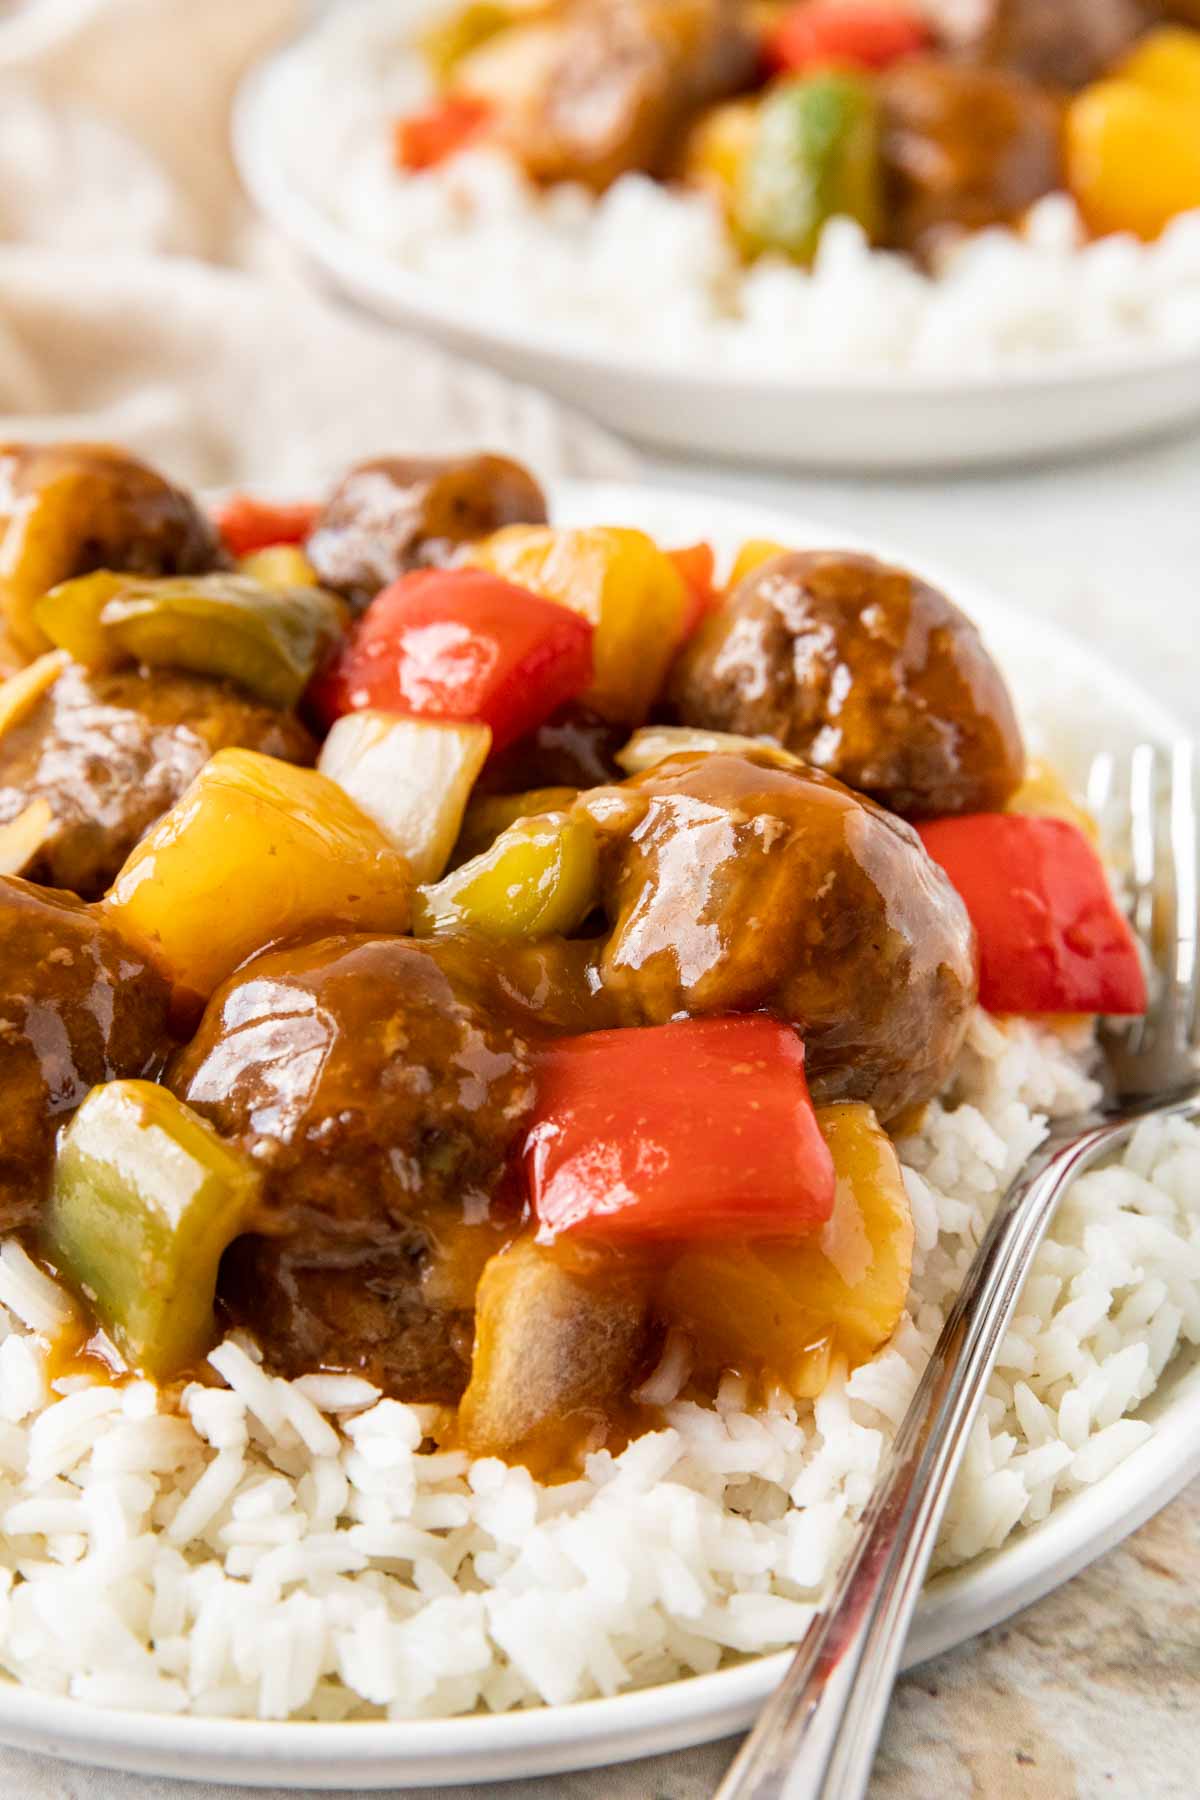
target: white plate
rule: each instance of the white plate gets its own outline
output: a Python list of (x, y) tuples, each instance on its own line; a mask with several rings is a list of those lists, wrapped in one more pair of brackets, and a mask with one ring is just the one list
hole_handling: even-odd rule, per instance
[(488, 320), (485, 304), (403, 270), (386, 254), (332, 221), (287, 174), (280, 129), (293, 110), (292, 90), (305, 43), (302, 39), (262, 63), (244, 82), (234, 110), (233, 145), (244, 184), (266, 217), (333, 285), (381, 318), (418, 330), (521, 381), (541, 386), (613, 429), (654, 447), (689, 453), (836, 470), (962, 467), (1050, 457), (1162, 432), (1200, 415), (1200, 348), (1151, 347), (1119, 353), (1064, 353), (1045, 367), (1008, 369), (997, 375), (862, 374), (839, 371), (800, 378), (677, 369), (630, 351), (595, 350), (532, 320), (528, 327)]
[[(304, 1789), (369, 1789), (527, 1778), (660, 1753), (716, 1739), (747, 1727), (787, 1664), (778, 1653), (711, 1674), (619, 1697), (511, 1714), (406, 1723), (288, 1724), (171, 1717), (109, 1711), (0, 1684), (0, 1741), (70, 1759), (151, 1774)], [(905, 549), (857, 538), (814, 521), (707, 497), (613, 485), (562, 483), (552, 491), (553, 515), (559, 522), (639, 524), (669, 544), (707, 538), (727, 557), (748, 537), (777, 538), (796, 545), (865, 548), (907, 563), (947, 590), (978, 623), (1013, 684), (1024, 712), (1066, 770), (1082, 771), (1096, 746), (1120, 751), (1146, 738), (1169, 743), (1181, 727), (1151, 699), (1077, 641)], [(1004, 1549), (930, 1585), (905, 1652), (907, 1667), (962, 1642), (1039, 1597), (1091, 1562), (1172, 1498), (1200, 1469), (1200, 1358), (1187, 1356), (1173, 1363), (1144, 1415), (1156, 1423), (1152, 1437), (1102, 1482), (1075, 1495)]]

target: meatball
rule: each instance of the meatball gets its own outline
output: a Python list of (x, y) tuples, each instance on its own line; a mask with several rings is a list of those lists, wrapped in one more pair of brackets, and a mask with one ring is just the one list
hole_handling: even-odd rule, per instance
[(1020, 76), (995, 69), (958, 65), (941, 57), (902, 60), (881, 77), (884, 114), (883, 151), (890, 239), (893, 246), (924, 258), (932, 257), (943, 243), (992, 225), (1013, 223), (1037, 200), (1063, 186), (1060, 107), (1051, 95)]
[(104, 568), (146, 576), (200, 573), (222, 565), (224, 558), (213, 526), (188, 495), (129, 454), (110, 445), (68, 444), (0, 446), (0, 610), (11, 638), (29, 656), (48, 648), (48, 641), (33, 617), (33, 604), (57, 583)]
[(344, 934), (264, 956), (247, 965), (213, 996), (195, 1040), (171, 1072), (173, 1090), (252, 1156), (264, 1173), (264, 1205), (258, 1229), (226, 1254), (219, 1291), (231, 1316), (256, 1331), (272, 1364), (291, 1374), (326, 1366), (360, 1369), (392, 1393), (411, 1400), (454, 1401), (468, 1381), (475, 1278), (511, 1223), (516, 1200), (497, 1193), (509, 1149), (534, 1100), (530, 1052), (520, 1036), (461, 995), (437, 963), (405, 939)]
[(1008, 690), (973, 624), (939, 591), (906, 572), (866, 556), (844, 552), (806, 552), (779, 556), (745, 577), (725, 608), (709, 617), (676, 663), (670, 690), (674, 711), (683, 723), (750, 736), (767, 736), (903, 817), (918, 818), (1001, 808), (1024, 779), (1024, 748)]
[(99, 913), (70, 896), (46, 891), (16, 878), (0, 878), (0, 1086), (5, 1100), (0, 1128), (0, 1230), (7, 1231), (35, 1220), (43, 1197), (58, 1128), (94, 1085), (117, 1079), (155, 1077), (168, 1052), (168, 985)]
[(488, 761), (478, 786), (483, 792), (516, 793), (551, 787), (585, 787), (598, 785), (621, 778), (616, 754), (628, 740), (628, 726), (614, 724), (576, 701), (558, 710), (538, 728)]
[(574, 0), (556, 17), (508, 33), (467, 60), (459, 72), (460, 83), (492, 104), (497, 118), (492, 130), (534, 181), (578, 182), (600, 192), (628, 171), (665, 172), (679, 133), (696, 109), (747, 87), (757, 73), (759, 49), (753, 26), (736, 0)]
[(951, 41), (958, 43), (966, 54), (990, 65), (1013, 70), (1031, 80), (1066, 89), (1080, 88), (1104, 75), (1149, 27), (1161, 9), (1142, 0), (1043, 0), (984, 0), (984, 5), (970, 7), (965, 29), (950, 31)]
[(92, 674), (70, 663), (25, 718), (0, 735), (0, 825), (11, 822), (36, 800), (45, 800), (50, 816), (45, 838), (28, 873), (38, 880), (92, 898), (103, 894), (141, 836), (174, 804), (209, 757), (222, 748), (241, 747), (307, 766), (315, 760), (315, 744), (297, 718), (249, 698), (241, 690), (215, 679), (163, 669)]
[(550, 935), (530, 942), (491, 940), (464, 931), (422, 940), (422, 950), (440, 966), (459, 991), (490, 1015), (502, 1018), (520, 1033), (536, 1040), (616, 1028), (621, 1020), (596, 974), (601, 945), (591, 939)]
[(410, 569), (446, 563), (460, 546), (517, 523), (544, 524), (548, 518), (545, 497), (535, 479), (518, 463), (492, 454), (444, 460), (380, 458), (358, 464), (346, 475), (318, 518), (306, 546), (306, 555), (322, 584), (362, 608), (384, 588)]
[(794, 1023), (805, 1040), (810, 1085), (818, 1102), (852, 1099), (870, 1102), (885, 1121), (928, 1099), (943, 1085), (963, 1040), (977, 992), (976, 942), (963, 903), (907, 824), (815, 770), (787, 767), (771, 751), (677, 755), (616, 790), (599, 790), (591, 800), (598, 827), (610, 833), (604, 893), (612, 929), (600, 962), (600, 975), (625, 1024), (659, 1024), (679, 1015), (765, 1010)]

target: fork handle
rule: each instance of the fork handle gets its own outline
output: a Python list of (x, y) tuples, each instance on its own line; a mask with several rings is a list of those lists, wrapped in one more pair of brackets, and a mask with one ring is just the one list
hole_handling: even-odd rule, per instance
[(1101, 1125), (1042, 1147), (1007, 1193), (981, 1244), (903, 1421), (827, 1608), (813, 1620), (781, 1685), (770, 1699), (719, 1790), (715, 1800), (858, 1800), (865, 1791), (912, 1616), (966, 1443), (1002, 1340), (1063, 1188), (1089, 1161), (1133, 1128), (1127, 1123)]

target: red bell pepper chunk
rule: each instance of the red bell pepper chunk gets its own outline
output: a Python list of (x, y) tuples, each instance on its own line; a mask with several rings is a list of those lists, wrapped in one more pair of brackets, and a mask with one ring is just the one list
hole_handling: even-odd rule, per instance
[(437, 100), (426, 109), (397, 121), (394, 130), (395, 161), (401, 169), (414, 173), (430, 169), (453, 156), (478, 135), (493, 111), (487, 101), (464, 95), (452, 95)]
[(332, 664), (318, 677), (309, 697), (327, 724), (346, 712), (368, 708), (441, 719), (481, 721), (491, 727), (495, 751), (528, 734), (591, 683), (593, 626), (569, 609), (489, 573), (472, 569), (423, 571), (405, 576), (374, 598)]
[(795, 74), (832, 67), (878, 70), (929, 45), (933, 36), (926, 21), (916, 12), (897, 5), (881, 4), (876, 0), (815, 0), (790, 9), (767, 34), (765, 49), (768, 62), (777, 70)]
[(1059, 1013), (1141, 1014), (1147, 1003), (1145, 979), (1134, 934), (1115, 904), (1101, 861), (1083, 833), (1072, 823), (1055, 818), (997, 813), (935, 820), (916, 827), (931, 858), (942, 866), (964, 901), (980, 942), (980, 1003), (991, 1012), (1026, 1014)]
[(265, 548), (302, 543), (308, 538), (321, 508), (315, 503), (279, 504), (260, 500), (238, 492), (215, 508), (214, 521), (225, 548), (233, 557), (240, 558)]
[(708, 613), (715, 608), (719, 598), (715, 583), (715, 553), (710, 543), (701, 542), (667, 553), (683, 579), (689, 603), (689, 611), (684, 622), (684, 635), (689, 637)]
[(543, 1242), (566, 1232), (622, 1245), (657, 1241), (809, 1235), (828, 1219), (834, 1204), (835, 1178), (831, 1154), (817, 1123), (804, 1074), (804, 1045), (791, 1027), (761, 1015), (740, 1015), (593, 1033), (555, 1043), (540, 1065), (537, 1110), (523, 1150), (526, 1175)]

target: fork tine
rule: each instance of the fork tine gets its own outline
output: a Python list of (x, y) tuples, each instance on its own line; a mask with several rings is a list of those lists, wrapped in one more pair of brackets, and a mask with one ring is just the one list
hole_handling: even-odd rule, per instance
[(1194, 752), (1190, 741), (1176, 744), (1172, 758), (1170, 810), (1170, 834), (1175, 881), (1175, 943), (1174, 974), (1181, 1028), (1180, 1043), (1194, 1049), (1200, 1042), (1200, 959), (1196, 937), (1200, 928), (1200, 852), (1198, 848)]
[(1154, 964), (1147, 1012), (1142, 1018), (1101, 1020), (1099, 1036), (1105, 1052), (1110, 1095), (1127, 1102), (1177, 1092), (1200, 1077), (1200, 843), (1198, 839), (1196, 746), (1184, 740), (1165, 750), (1143, 742), (1125, 760), (1103, 751), (1093, 760), (1087, 783), (1087, 800), (1129, 893), (1131, 920)]
[(1094, 756), (1088, 771), (1086, 791), (1086, 802), (1089, 812), (1098, 820), (1102, 821), (1111, 804), (1116, 770), (1116, 759), (1110, 751), (1101, 751)]
[(1153, 930), (1156, 898), (1159, 891), (1157, 882), (1159, 855), (1157, 844), (1158, 780), (1158, 752), (1153, 744), (1143, 743), (1134, 748), (1130, 763), (1130, 789), (1129, 798), (1131, 878), (1133, 886), (1133, 923), (1142, 939), (1154, 948)]
[[(1158, 751), (1152, 743), (1140, 743), (1131, 752), (1122, 784), (1125, 793), (1114, 792), (1115, 770), (1109, 776), (1109, 795), (1115, 812), (1118, 802), (1123, 800), (1127, 881), (1130, 895), (1130, 915), (1133, 928), (1150, 953), (1159, 978), (1162, 972), (1155, 926), (1156, 913), (1162, 924), (1163, 891), (1161, 882), (1159, 834), (1157, 828), (1158, 806)], [(1165, 986), (1154, 991), (1147, 1014), (1112, 1028), (1121, 1040), (1124, 1055), (1133, 1058), (1146, 1054), (1157, 1039), (1163, 1004), (1171, 1001)], [(1169, 894), (1173, 897), (1173, 882), (1167, 869)]]

